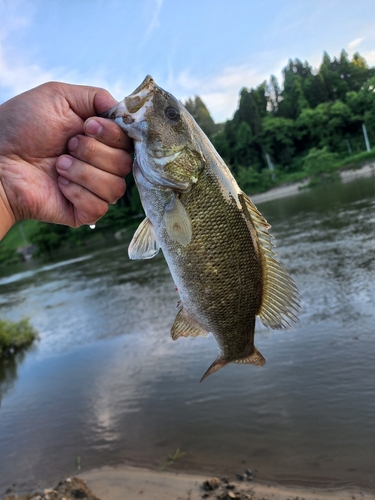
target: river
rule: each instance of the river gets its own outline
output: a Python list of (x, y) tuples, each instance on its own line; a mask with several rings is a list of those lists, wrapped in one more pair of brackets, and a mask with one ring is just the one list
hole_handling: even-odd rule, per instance
[(40, 340), (14, 363), (0, 366), (0, 494), (13, 484), (16, 491), (49, 486), (65, 475), (105, 465), (129, 464), (160, 468), (177, 449), (184, 453), (170, 468), (219, 475), (240, 473), (248, 468), (256, 470), (258, 479), (289, 483), (352, 484), (375, 489), (375, 288), (375, 176), (346, 183), (338, 183), (307, 190), (293, 196), (260, 204), (259, 208), (272, 225), (279, 259), (292, 274), (300, 290), (302, 307), (299, 323), (286, 331), (273, 331), (257, 324), (256, 345), (268, 361), (263, 368), (247, 365), (229, 365), (200, 384), (199, 379), (218, 353), (214, 337), (171, 340), (169, 333), (176, 311), (178, 296), (163, 257), (141, 262), (128, 261), (126, 245), (120, 244), (60, 262), (26, 264), (15, 273), (3, 269), (0, 278), (0, 316), (15, 319), (28, 315), (40, 334)]

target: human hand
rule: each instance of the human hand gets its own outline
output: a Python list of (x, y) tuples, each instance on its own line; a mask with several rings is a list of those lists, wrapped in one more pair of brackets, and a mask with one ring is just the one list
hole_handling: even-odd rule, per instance
[(108, 206), (124, 194), (126, 187), (124, 177), (131, 169), (132, 140), (113, 122), (96, 116), (116, 105), (115, 99), (104, 89), (50, 82), (15, 97), (0, 106), (0, 239), (16, 221), (23, 219), (34, 219), (77, 227), (83, 224), (92, 224), (107, 212)]

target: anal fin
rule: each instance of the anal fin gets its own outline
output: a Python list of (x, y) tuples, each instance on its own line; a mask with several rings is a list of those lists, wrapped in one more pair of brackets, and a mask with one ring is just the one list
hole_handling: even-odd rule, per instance
[(205, 336), (209, 333), (203, 328), (186, 312), (183, 307), (178, 313), (176, 317), (173, 325), (171, 329), (171, 336), (173, 340), (177, 340), (180, 337), (186, 337), (190, 336), (194, 337), (199, 336)]

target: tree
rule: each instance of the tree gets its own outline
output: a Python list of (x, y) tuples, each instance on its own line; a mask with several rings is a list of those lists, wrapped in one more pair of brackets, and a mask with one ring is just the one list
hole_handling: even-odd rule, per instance
[(217, 127), (208, 110), (206, 106), (202, 100), (199, 96), (195, 96), (194, 100), (189, 98), (185, 103), (186, 108), (209, 138), (213, 136), (217, 130)]
[(270, 115), (263, 118), (262, 129), (263, 144), (266, 152), (270, 154), (274, 162), (288, 169), (292, 161), (295, 152), (294, 137), (295, 139), (294, 121), (288, 118), (276, 117)]

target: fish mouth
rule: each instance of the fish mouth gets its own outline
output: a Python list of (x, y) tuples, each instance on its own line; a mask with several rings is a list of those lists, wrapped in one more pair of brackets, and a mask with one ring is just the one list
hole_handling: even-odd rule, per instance
[(126, 97), (116, 105), (101, 116), (115, 121), (121, 128), (123, 128), (131, 135), (130, 131), (127, 126), (144, 119), (145, 112), (152, 100), (154, 94), (157, 87), (153, 79), (150, 75), (147, 75), (143, 81), (130, 95)]

